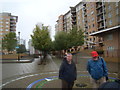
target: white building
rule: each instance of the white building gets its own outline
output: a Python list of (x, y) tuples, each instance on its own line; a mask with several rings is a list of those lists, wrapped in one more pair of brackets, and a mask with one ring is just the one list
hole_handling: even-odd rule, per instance
[(35, 54), (35, 50), (33, 46), (32, 45), (32, 40), (30, 38), (28, 42), (28, 47), (30, 54)]

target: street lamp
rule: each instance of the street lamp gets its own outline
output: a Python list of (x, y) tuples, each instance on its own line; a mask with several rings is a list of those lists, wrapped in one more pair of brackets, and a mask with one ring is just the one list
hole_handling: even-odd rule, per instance
[[(19, 38), (18, 36), (19, 41), (18, 45), (20, 45), (20, 32), (18, 32)], [(19, 50), (20, 46), (18, 49), (18, 62), (20, 59), (19, 54)]]
[(20, 44), (20, 32), (18, 32), (19, 38), (19, 46)]

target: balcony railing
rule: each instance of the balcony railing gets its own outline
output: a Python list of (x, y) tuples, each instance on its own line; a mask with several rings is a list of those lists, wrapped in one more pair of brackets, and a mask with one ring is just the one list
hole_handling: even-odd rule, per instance
[(99, 23), (101, 22), (104, 21), (104, 19), (100, 19), (96, 21)]

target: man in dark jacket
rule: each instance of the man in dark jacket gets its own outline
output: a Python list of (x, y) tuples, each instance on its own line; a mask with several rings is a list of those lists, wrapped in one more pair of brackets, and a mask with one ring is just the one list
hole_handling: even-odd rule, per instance
[(76, 66), (74, 62), (72, 60), (72, 54), (68, 54), (67, 53), (66, 58), (65, 57), (60, 67), (59, 72), (59, 79), (63, 80), (62, 81), (62, 87), (63, 89), (66, 88), (69, 90), (72, 90), (73, 84), (74, 86), (74, 82), (76, 79), (77, 75), (76, 70)]
[(108, 71), (106, 65), (106, 63), (103, 58), (99, 57), (98, 53), (96, 51), (92, 51), (91, 53), (92, 59), (89, 60), (87, 65), (87, 69), (92, 78), (93, 87), (96, 88), (98, 88), (102, 83), (106, 82), (106, 78), (108, 75)]

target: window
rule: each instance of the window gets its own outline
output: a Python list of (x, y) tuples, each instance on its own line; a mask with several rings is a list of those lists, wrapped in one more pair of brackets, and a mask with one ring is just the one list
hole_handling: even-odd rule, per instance
[(7, 28), (10, 26), (6, 25)]
[(94, 17), (93, 16), (92, 21), (94, 21)]
[(90, 27), (91, 29), (90, 24), (88, 28), (90, 29)]
[(109, 25), (112, 25), (112, 20), (109, 20)]
[(6, 20), (9, 20), (9, 18), (6, 18)]
[(118, 2), (115, 3), (116, 7), (118, 6)]
[(92, 33), (96, 32), (94, 31), (93, 29)]
[(111, 18), (112, 16), (112, 14), (110, 13), (108, 13), (108, 18)]
[(0, 18), (0, 20), (3, 20), (3, 18)]
[(94, 14), (94, 11), (92, 11), (91, 14)]
[(3, 31), (2, 27), (1, 29), (0, 27), (0, 31)]
[(6, 29), (6, 31), (9, 31), (9, 29)]
[(111, 10), (111, 6), (109, 4), (108, 8), (109, 12)]
[(87, 16), (90, 16), (90, 14), (87, 14)]
[(92, 26), (94, 27), (94, 23)]
[(9, 22), (4, 22), (7, 24), (9, 24)]
[(116, 14), (118, 14), (118, 7), (116, 10)]
[(114, 50), (114, 47), (110, 46), (106, 49), (111, 51)]
[(91, 41), (92, 41), (91, 37), (90, 40)]
[(3, 27), (3, 25), (0, 25), (0, 27)]
[(90, 22), (90, 19), (86, 20), (89, 22)]
[(105, 36), (105, 40), (113, 40), (113, 36), (114, 35), (110, 34)]
[(93, 38), (93, 41), (95, 41), (95, 38)]

